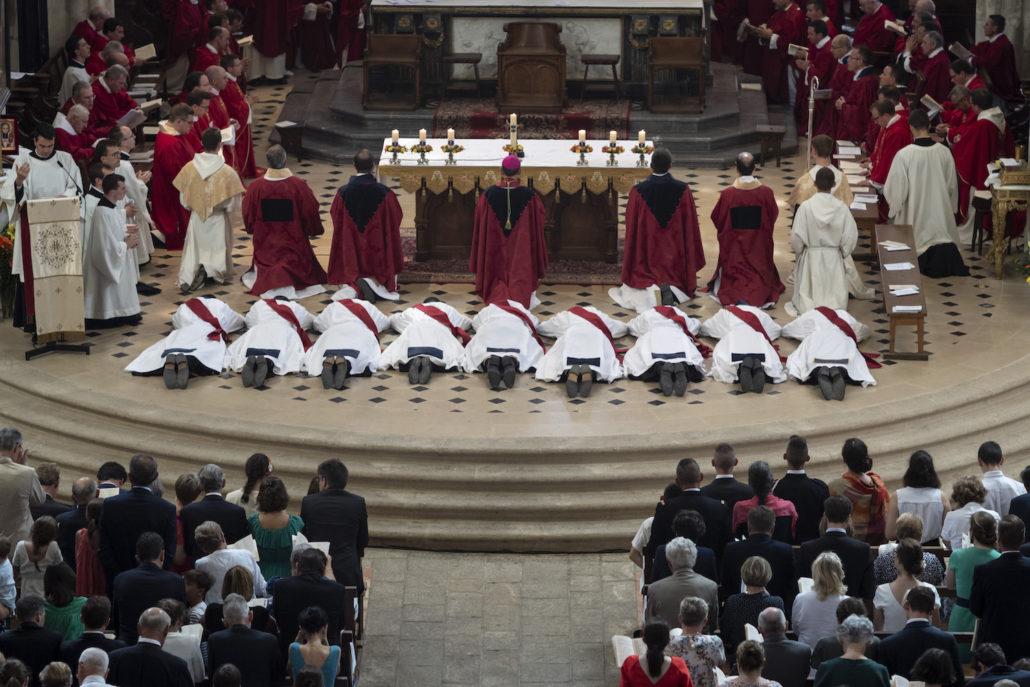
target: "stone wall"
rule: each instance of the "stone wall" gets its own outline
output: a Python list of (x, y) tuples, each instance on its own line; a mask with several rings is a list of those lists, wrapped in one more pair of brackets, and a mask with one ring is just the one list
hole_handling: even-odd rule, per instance
[(987, 16), (993, 14), (1000, 14), (1006, 18), (1006, 35), (1013, 44), (1015, 49), (1017, 65), (1021, 78), (1025, 79), (1030, 78), (1030, 4), (1022, 0), (976, 0), (976, 40), (980, 41), (984, 39), (982, 26)]

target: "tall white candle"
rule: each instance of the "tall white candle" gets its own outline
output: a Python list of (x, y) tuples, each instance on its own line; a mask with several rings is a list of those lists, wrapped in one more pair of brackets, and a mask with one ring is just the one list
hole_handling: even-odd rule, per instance
[(580, 144), (584, 144), (586, 139), (586, 134), (585, 130), (579, 130), (578, 133), (578, 139)]
[(509, 119), (509, 123), (511, 127), (517, 126), (517, 116), (515, 113), (511, 113)]
[(646, 142), (646, 130), (639, 130), (638, 135), (638, 143), (640, 146), (644, 146)]
[(455, 136), (454, 129), (452, 128), (447, 128), (447, 133), (448, 143), (453, 144)]
[(399, 132), (397, 129), (393, 129), (392, 132), (392, 142), (395, 146), (398, 143), (399, 139)]
[(617, 142), (617, 133), (614, 129), (609, 132), (609, 143), (611, 147), (615, 146)]
[(426, 141), (426, 128), (425, 130), (424, 128), (419, 130), (419, 139), (420, 143), (425, 143)]

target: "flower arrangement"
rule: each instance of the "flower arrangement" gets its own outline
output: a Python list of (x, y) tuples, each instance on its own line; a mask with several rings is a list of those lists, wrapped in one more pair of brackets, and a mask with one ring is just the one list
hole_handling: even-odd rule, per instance
[(13, 315), (13, 308), (16, 284), (17, 278), (12, 273), (15, 228), (13, 224), (8, 224), (0, 233), (0, 317), (9, 317)]
[(608, 154), (621, 154), (625, 152), (624, 147), (620, 145), (612, 146), (611, 145), (602, 147), (602, 152)]
[(411, 146), (411, 151), (413, 152), (422, 154), (430, 152), (433, 150), (432, 146), (429, 144), (424, 142), (420, 142)]
[(653, 146), (649, 146), (645, 145), (642, 146), (638, 144), (631, 149), (631, 152), (635, 154), (643, 154), (645, 155), (653, 153), (654, 149)]
[(502, 149), (509, 154), (513, 154), (518, 155), (524, 152), (522, 144), (515, 144), (513, 145), (509, 143), (504, 145)]
[(593, 153), (593, 147), (587, 144), (581, 144), (577, 143), (570, 148), (570, 152), (582, 154), (587, 153)]
[(458, 153), (464, 150), (463, 146), (456, 144), (445, 144), (441, 146), (441, 151), (445, 153), (451, 154)]
[(390, 144), (385, 147), (385, 152), (395, 154), (401, 154), (407, 152), (407, 148), (399, 144)]

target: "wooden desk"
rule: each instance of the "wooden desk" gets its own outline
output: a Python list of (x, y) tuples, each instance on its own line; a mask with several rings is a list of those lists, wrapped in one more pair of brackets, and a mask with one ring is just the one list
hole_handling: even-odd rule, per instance
[(1026, 207), (1030, 201), (1030, 185), (999, 185), (991, 188), (991, 207), (993, 223), (993, 252), (995, 272), (995, 277), (1001, 279), (1003, 275), (1004, 265), (1006, 226), (1007, 215), (1012, 210), (1021, 206)]
[(878, 260), (878, 252), (876, 246), (876, 240), (875, 229), (879, 221), (879, 212), (877, 204), (868, 204), (865, 210), (853, 210), (851, 211), (857, 225), (859, 236), (868, 235), (871, 245), (871, 250), (866, 253), (853, 253), (852, 257), (859, 260), (874, 261)]
[[(926, 304), (918, 263), (912, 227), (908, 225), (891, 225), (877, 224), (875, 228), (875, 244), (881, 267), (880, 272), (884, 307), (890, 321), (889, 352), (883, 355), (885, 359), (906, 360), (928, 360), (928, 354), (924, 352), (924, 343)], [(895, 351), (896, 327), (909, 325), (916, 327), (918, 348), (916, 353)], [(903, 296), (893, 296), (890, 291), (891, 285), (911, 284), (918, 287), (918, 294)], [(883, 241), (894, 241), (909, 246), (908, 250), (888, 251), (879, 244)], [(885, 269), (887, 264), (907, 262), (913, 265), (911, 269), (895, 271)], [(897, 306), (915, 306), (920, 309), (916, 312), (894, 312)]]
[[(599, 152), (608, 141), (587, 141), (595, 150), (586, 156), (589, 166), (577, 167), (578, 155), (569, 151), (573, 141), (528, 140), (520, 142), (525, 152), (521, 177), (523, 183), (541, 194), (547, 214), (545, 229), (549, 257), (553, 259), (617, 262), (618, 197), (650, 174), (649, 167), (635, 167), (639, 156), (627, 152), (616, 156), (619, 166), (607, 167), (608, 155)], [(428, 139), (433, 151), (427, 155), (428, 165), (417, 165), (418, 155), (410, 152), (400, 155), (396, 165), (389, 153), (383, 152), (379, 168), (380, 178), (397, 178), (403, 189), (416, 194), (416, 260), (467, 258), (470, 253), (475, 208), (480, 192), (502, 180), (501, 161), (508, 154), (501, 149), (506, 141), (497, 139), (457, 140), (466, 149), (455, 155), (455, 165), (446, 165), (446, 155), (439, 151), (445, 140)], [(403, 138), (400, 143), (409, 149), (415, 141)], [(622, 140), (621, 145), (628, 151), (636, 144)], [(390, 141), (384, 138), (384, 148)]]

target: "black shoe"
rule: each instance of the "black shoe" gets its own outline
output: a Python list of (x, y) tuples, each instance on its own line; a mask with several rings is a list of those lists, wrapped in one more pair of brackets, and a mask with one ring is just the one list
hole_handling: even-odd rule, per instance
[(340, 390), (344, 389), (346, 379), (349, 373), (349, 361), (345, 358), (337, 358), (333, 374), (333, 389)]
[(200, 267), (197, 272), (192, 282), (188, 288), (189, 292), (193, 292), (203, 287), (206, 281), (207, 277), (206, 271), (204, 267)]
[(151, 286), (141, 282), (136, 282), (136, 290), (139, 295), (150, 296), (161, 294), (161, 290), (159, 288)]
[(839, 367), (834, 367), (830, 369), (831, 387), (834, 400), (843, 401), (844, 399), (846, 388), (846, 381), (844, 371)]
[(502, 383), (501, 358), (495, 355), (489, 357), (486, 363), (486, 371), (489, 384), (491, 389), (499, 391), (502, 387)]
[(594, 380), (594, 373), (588, 366), (584, 365), (585, 370), (579, 384), (579, 396), (582, 398), (587, 398), (590, 394)]
[(510, 356), (505, 356), (502, 360), (503, 371), (502, 376), (503, 382), (507, 388), (511, 389), (514, 386), (517, 372), (517, 359)]
[(378, 297), (375, 292), (367, 282), (365, 279), (358, 279), (357, 281), (359, 288), (361, 299), (371, 303), (377, 303)]
[(752, 372), (752, 392), (759, 394), (763, 393), (764, 386), (767, 380), (764, 369), (764, 367), (759, 364)]
[(183, 354), (177, 354), (177, 387), (181, 389), (187, 389), (190, 375), (189, 365), (186, 356)]
[(257, 356), (249, 356), (242, 369), (242, 380), (244, 388), (250, 388), (255, 386), (255, 378), (256, 366), (258, 358)]
[(253, 386), (256, 388), (263, 386), (266, 379), (270, 373), (270, 361), (263, 356), (258, 356), (254, 366)]
[(421, 370), (422, 356), (417, 356), (409, 360), (407, 375), (408, 373), (409, 384), (413, 386), (417, 385), (421, 376)]
[(742, 394), (751, 392), (753, 380), (752, 377), (752, 369), (748, 363), (750, 359), (744, 359), (738, 366), (738, 380)]
[(163, 378), (166, 388), (170, 389), (174, 389), (178, 388), (177, 375), (178, 375), (176, 359), (177, 359), (177, 355), (173, 354), (166, 357), (163, 372)]
[(329, 389), (333, 388), (333, 382), (334, 370), (337, 358), (333, 357), (325, 357), (323, 360), (323, 364), (322, 371), (320, 376), (324, 389)]
[(689, 383), (701, 383), (704, 379), (704, 374), (702, 370), (688, 363), (685, 363), (686, 369), (686, 376)]
[(418, 379), (419, 384), (424, 385), (429, 382), (433, 371), (432, 363), (429, 357), (425, 356), (420, 356), (422, 362)]
[(834, 395), (831, 373), (829, 368), (825, 366), (819, 366), (815, 371), (817, 382), (821, 392), (825, 400), (834, 400)]
[(568, 398), (578, 398), (580, 385), (579, 378), (574, 372), (576, 366), (572, 366), (566, 373), (565, 387)]
[(659, 377), (659, 383), (662, 393), (667, 397), (672, 396), (674, 391), (674, 383), (673, 379), (674, 375), (674, 368), (672, 363), (664, 362), (661, 366)]
[(673, 293), (668, 283), (661, 283), (660, 288), (661, 304), (665, 306), (673, 306), (679, 302)]
[(680, 397), (684, 396), (687, 386), (686, 363), (679, 363), (675, 365), (673, 381), (673, 392), (675, 396)]

